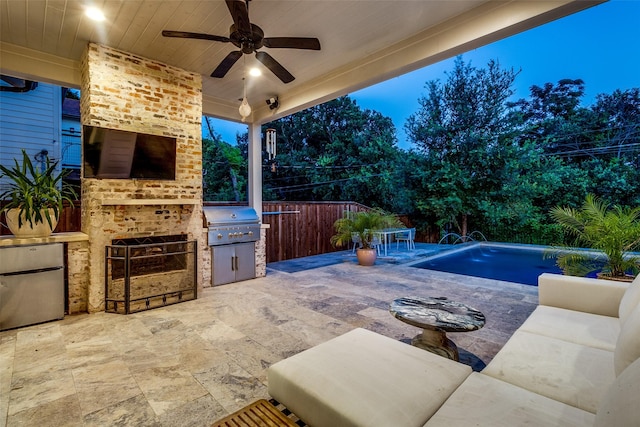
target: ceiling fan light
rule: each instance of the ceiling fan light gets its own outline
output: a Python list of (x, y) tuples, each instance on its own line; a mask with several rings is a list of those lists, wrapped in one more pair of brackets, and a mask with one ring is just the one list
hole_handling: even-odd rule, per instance
[(99, 9), (95, 7), (88, 7), (85, 11), (86, 16), (95, 21), (104, 21), (106, 18), (103, 12)]
[(239, 109), (240, 116), (242, 117), (242, 122), (244, 122), (246, 118), (250, 115), (251, 115), (251, 108), (245, 96), (242, 100)]
[(262, 75), (262, 73), (260, 69), (256, 67), (254, 67), (249, 70), (249, 74), (252, 76), (257, 77)]

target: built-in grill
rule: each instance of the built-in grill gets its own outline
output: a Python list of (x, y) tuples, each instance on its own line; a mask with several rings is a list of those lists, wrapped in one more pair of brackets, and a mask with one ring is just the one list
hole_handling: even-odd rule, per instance
[(251, 207), (239, 206), (222, 206), (218, 207), (204, 207), (203, 211), (208, 229), (208, 242), (209, 246), (213, 246), (237, 243), (253, 242), (259, 240), (260, 236), (260, 225), (259, 218), (255, 210)]
[(208, 245), (212, 247), (212, 285), (219, 285), (254, 278), (256, 274), (255, 261), (255, 241), (260, 240), (260, 223), (258, 215), (253, 208), (241, 206), (210, 206), (202, 208), (208, 231)]

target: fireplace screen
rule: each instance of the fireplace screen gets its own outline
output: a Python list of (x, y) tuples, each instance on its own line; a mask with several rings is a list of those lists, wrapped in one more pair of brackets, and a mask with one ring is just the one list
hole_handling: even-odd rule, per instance
[(105, 311), (126, 314), (150, 309), (177, 303), (197, 298), (197, 241), (186, 241), (186, 235), (174, 235), (170, 236), (158, 236), (130, 239), (119, 239), (112, 241), (112, 245), (106, 246), (105, 259)]

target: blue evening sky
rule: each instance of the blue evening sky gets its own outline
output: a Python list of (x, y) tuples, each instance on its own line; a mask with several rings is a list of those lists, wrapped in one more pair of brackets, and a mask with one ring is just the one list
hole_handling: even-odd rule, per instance
[[(474, 50), (464, 54), (463, 59), (478, 68), (485, 67), (490, 59), (497, 60), (503, 68), (513, 68), (521, 71), (515, 82), (515, 99), (527, 98), (532, 85), (540, 86), (548, 82), (557, 83), (561, 78), (584, 79), (586, 93), (582, 105), (591, 105), (599, 93), (610, 93), (617, 89), (624, 90), (640, 86), (640, 0), (610, 0), (610, 1), (545, 25)], [(446, 72), (452, 69), (454, 57), (424, 68), (350, 94), (362, 108), (376, 110), (392, 118), (397, 130), (398, 146), (406, 149), (411, 148), (404, 131), (404, 125), (408, 117), (419, 109), (419, 96), (425, 95), (425, 82), (436, 79), (446, 80)], [(213, 123), (214, 129), (226, 141), (235, 145), (237, 132), (246, 132), (246, 125), (216, 119)]]

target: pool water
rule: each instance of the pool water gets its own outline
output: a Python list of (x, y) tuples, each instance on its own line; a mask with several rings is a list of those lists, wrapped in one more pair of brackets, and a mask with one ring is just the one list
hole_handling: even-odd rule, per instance
[(537, 286), (537, 280), (539, 275), (546, 272), (562, 274), (561, 268), (557, 267), (555, 258), (544, 258), (544, 251), (539, 249), (533, 249), (495, 246), (482, 244), (441, 256), (413, 265), (413, 267), (505, 281)]

